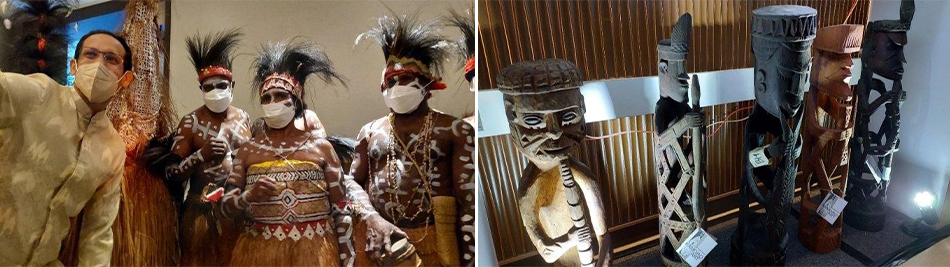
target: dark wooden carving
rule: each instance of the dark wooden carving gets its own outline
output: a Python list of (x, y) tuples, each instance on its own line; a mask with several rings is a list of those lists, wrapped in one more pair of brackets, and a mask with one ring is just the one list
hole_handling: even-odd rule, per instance
[[(803, 153), (805, 157), (801, 161), (802, 176), (799, 184), (801, 188), (801, 209), (798, 235), (804, 247), (818, 253), (827, 253), (838, 249), (841, 244), (841, 233), (842, 219), (840, 215), (832, 225), (818, 214), (819, 207), (829, 193), (844, 198), (844, 186), (847, 182), (847, 171), (849, 160), (848, 143), (853, 134), (855, 111), (853, 101), (853, 93), (849, 84), (853, 62), (850, 54), (860, 50), (864, 27), (860, 25), (836, 25), (819, 29), (814, 43), (817, 53), (812, 65), (811, 84), (805, 105), (805, 124)], [(842, 172), (840, 186), (834, 186), (831, 181), (832, 174)], [(813, 190), (812, 184), (818, 184)]]
[(656, 141), (654, 153), (656, 165), (657, 184), (659, 200), (660, 250), (663, 262), (668, 266), (688, 266), (680, 257), (676, 251), (690, 234), (698, 228), (702, 228), (705, 222), (706, 187), (704, 171), (705, 145), (703, 114), (699, 104), (699, 86), (694, 75), (692, 87), (693, 95), (691, 100), (686, 94), (690, 86), (690, 81), (685, 64), (690, 42), (692, 18), (688, 12), (680, 17), (673, 29), (671, 39), (661, 40), (658, 45), (659, 91), (661, 96), (656, 105), (655, 126), (657, 130), (653, 136)]
[[(901, 82), (904, 69), (904, 59), (903, 49), (907, 42), (906, 34), (910, 27), (914, 12), (914, 1), (905, 0), (901, 3), (900, 20), (888, 20), (874, 21), (869, 24), (862, 50), (862, 72), (860, 80), (855, 90), (858, 95), (856, 133), (851, 142), (852, 159), (846, 199), (848, 203), (845, 210), (845, 223), (855, 228), (866, 231), (881, 231), (885, 225), (886, 195), (889, 182), (892, 157), (899, 147), (900, 106), (906, 98)], [(884, 107), (884, 119), (877, 131), (869, 129), (871, 116)], [(887, 89), (882, 81), (871, 76), (875, 74), (893, 81), (892, 89)], [(870, 99), (872, 91), (877, 93), (875, 99)]]
[[(801, 138), (799, 131), (803, 115), (802, 102), (811, 62), (811, 46), (817, 30), (817, 11), (809, 7), (789, 5), (760, 7), (753, 11), (752, 26), (752, 48), (755, 59), (754, 70), (755, 106), (746, 124), (744, 172), (741, 179), (740, 193), (745, 203), (756, 202), (764, 208), (764, 213), (753, 211), (746, 204), (741, 204), (737, 229), (733, 234), (730, 255), (732, 265), (783, 265), (788, 240), (786, 225), (793, 197), (797, 163), (801, 150)], [(766, 135), (774, 137), (772, 144), (765, 144)], [(758, 181), (764, 183), (764, 191), (757, 186)]]

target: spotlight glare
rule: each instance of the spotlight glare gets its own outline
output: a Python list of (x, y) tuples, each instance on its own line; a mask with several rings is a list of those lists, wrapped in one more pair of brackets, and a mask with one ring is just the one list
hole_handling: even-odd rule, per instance
[(931, 207), (934, 203), (935, 198), (931, 193), (925, 191), (925, 192), (918, 192), (914, 198), (914, 201), (918, 207), (922, 208)]

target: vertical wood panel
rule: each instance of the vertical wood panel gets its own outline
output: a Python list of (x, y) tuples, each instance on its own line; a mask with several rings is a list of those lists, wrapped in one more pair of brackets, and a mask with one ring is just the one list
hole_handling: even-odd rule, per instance
[[(479, 0), (479, 32), (483, 38), (479, 69), (479, 89), (495, 88), (495, 76), (504, 67), (519, 61), (555, 57), (570, 60), (579, 66), (588, 80), (651, 76), (656, 75), (656, 47), (658, 40), (666, 38), (680, 15), (686, 12), (693, 14), (694, 24), (689, 66), (689, 72), (699, 72), (752, 67), (749, 21), (751, 11), (759, 7), (778, 4), (794, 4), (810, 6), (818, 10), (820, 27), (843, 23), (852, 1), (820, 0), (576, 0), (566, 1), (524, 0)], [(860, 0), (847, 23), (867, 24), (870, 14), (870, 0)]]

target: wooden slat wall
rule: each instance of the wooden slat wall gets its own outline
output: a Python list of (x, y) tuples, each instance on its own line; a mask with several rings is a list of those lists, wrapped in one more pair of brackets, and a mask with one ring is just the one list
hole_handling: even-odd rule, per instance
[[(688, 12), (693, 16), (693, 39), (687, 64), (690, 72), (698, 72), (752, 67), (751, 38), (749, 27), (751, 11), (757, 8), (770, 5), (790, 4), (810, 6), (819, 11), (819, 27), (843, 23), (851, 4), (849, 0), (597, 0), (523, 0), (514, 1), (478, 0), (479, 33), (482, 38), (479, 63), (479, 89), (496, 88), (494, 77), (504, 67), (520, 61), (548, 58), (562, 58), (573, 62), (579, 66), (588, 80), (651, 76), (656, 75), (657, 54), (656, 47), (659, 40), (667, 38), (680, 14)], [(860, 0), (847, 23), (866, 24), (870, 15), (870, 0)]]
[[(587, 164), (595, 174), (602, 193), (602, 200), (605, 206), (608, 226), (613, 230), (643, 221), (657, 214), (657, 193), (654, 162), (653, 114), (616, 119), (588, 124), (589, 136), (604, 136), (612, 133), (631, 132), (602, 140), (585, 141), (573, 154)], [(528, 238), (521, 221), (516, 199), (519, 178), (527, 160), (517, 151), (507, 135), (479, 138), (479, 171), (481, 178), (481, 188), (485, 189), (488, 217), (498, 261), (502, 263), (533, 253), (535, 249)], [(708, 193), (710, 199), (738, 189), (741, 165), (744, 122), (726, 123), (716, 135), (707, 137), (708, 151), (707, 171)], [(704, 108), (707, 121), (722, 121), (729, 112), (754, 105), (752, 100)], [(746, 118), (752, 109), (748, 109), (735, 113), (730, 119)], [(710, 128), (706, 133), (711, 133), (718, 125)]]

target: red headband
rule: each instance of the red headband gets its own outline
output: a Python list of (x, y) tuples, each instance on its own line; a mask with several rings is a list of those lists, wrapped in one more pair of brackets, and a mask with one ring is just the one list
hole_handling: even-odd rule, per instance
[(293, 77), (289, 75), (281, 73), (273, 73), (265, 79), (261, 88), (261, 96), (267, 91), (273, 89), (282, 89), (287, 91), (299, 98), (301, 96), (303, 87), (302, 89), (299, 82)]
[(464, 68), (464, 74), (467, 75), (469, 73), (474, 71), (476, 66), (476, 62), (474, 57), (470, 57), (465, 63)]
[(217, 66), (209, 66), (202, 69), (198, 72), (198, 78), (199, 82), (201, 82), (208, 78), (218, 76), (222, 76), (228, 79), (232, 79), (232, 75), (231, 71), (225, 68)]
[(423, 76), (433, 81), (428, 90), (442, 90), (448, 87), (442, 82), (440, 77), (429, 74), (428, 70), (425, 65), (422, 64), (417, 60), (410, 58), (400, 58), (391, 55), (387, 60), (387, 66), (383, 73), (383, 77), (381, 85), (381, 90), (387, 89), (386, 82), (390, 77), (402, 74), (411, 73), (419, 76)]

